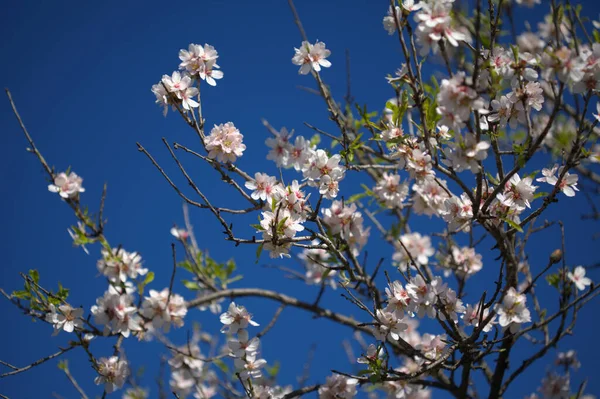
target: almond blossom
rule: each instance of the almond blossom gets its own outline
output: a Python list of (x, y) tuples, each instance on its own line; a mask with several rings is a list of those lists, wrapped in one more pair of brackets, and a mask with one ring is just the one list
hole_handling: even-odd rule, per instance
[(323, 67), (327, 68), (331, 66), (331, 62), (325, 59), (331, 54), (330, 50), (326, 49), (324, 43), (317, 41), (314, 45), (304, 40), (299, 48), (295, 48), (295, 54), (292, 59), (293, 64), (301, 66), (298, 73), (306, 75), (312, 70), (319, 72), (322, 66)]
[(113, 248), (111, 252), (110, 252), (103, 248), (101, 252), (103, 257), (97, 262), (97, 269), (112, 282), (125, 282), (129, 278), (134, 279), (140, 276), (147, 275), (148, 269), (142, 267), (142, 257), (136, 252), (128, 252), (122, 248)]
[(176, 70), (171, 76), (163, 75), (162, 81), (168, 92), (173, 94), (178, 100), (180, 100), (184, 110), (190, 111), (189, 110), (199, 107), (199, 103), (192, 98), (198, 94), (198, 89), (194, 87), (191, 87), (192, 81), (190, 76), (186, 74), (182, 74)]
[(319, 399), (349, 399), (354, 397), (357, 393), (356, 386), (359, 380), (336, 374), (327, 377), (326, 383), (320, 386), (318, 390), (319, 395)]
[(499, 317), (498, 322), (500, 326), (505, 328), (507, 327), (514, 333), (519, 330), (519, 325), (531, 321), (530, 311), (526, 308), (526, 296), (517, 292), (514, 287), (510, 287), (502, 299), (501, 303), (497, 304), (496, 311)]
[(592, 282), (590, 278), (586, 277), (585, 278), (586, 272), (585, 268), (581, 266), (577, 266), (573, 272), (568, 272), (567, 277), (574, 283), (578, 290), (582, 291), (586, 289), (586, 287), (591, 285)]
[(55, 176), (53, 184), (48, 186), (48, 190), (51, 192), (58, 193), (61, 197), (65, 199), (72, 198), (77, 198), (80, 192), (81, 193), (86, 191), (82, 186), (82, 181), (83, 179), (73, 172), (70, 172), (68, 176), (64, 171)]
[[(566, 171), (559, 184), (559, 190), (563, 192), (566, 196), (571, 197), (575, 196), (575, 191), (580, 191), (577, 187), (578, 175), (572, 174)], [(558, 173), (559, 177), (562, 174), (564, 167), (559, 168), (556, 163), (551, 169), (543, 168), (542, 173), (543, 177), (536, 179), (536, 181), (541, 182), (545, 182), (551, 185), (556, 186), (558, 179), (555, 175), (558, 168)]]
[(114, 286), (110, 286), (104, 295), (96, 300), (96, 305), (91, 306), (91, 312), (94, 316), (94, 321), (104, 326), (104, 335), (108, 335), (110, 332), (119, 333), (126, 338), (129, 337), (132, 331), (140, 331), (141, 329), (139, 316), (137, 314), (137, 309), (133, 303), (133, 297), (129, 294), (125, 293), (121, 294)]
[[(467, 305), (464, 313), (461, 317), (466, 325), (473, 326), (477, 328), (479, 327), (480, 320), (483, 321), (487, 320), (490, 311), (488, 308), (484, 308), (482, 313), (481, 307), (481, 303), (476, 305), (477, 306)], [(493, 317), (482, 329), (483, 332), (489, 332), (493, 327), (495, 317)]]
[(236, 305), (234, 301), (229, 306), (227, 311), (220, 316), (220, 321), (225, 325), (221, 330), (222, 332), (229, 331), (233, 333), (237, 332), (238, 330), (247, 328), (249, 324), (253, 326), (258, 326), (259, 324), (252, 320), (252, 315), (247, 311), (245, 307)]
[(435, 250), (431, 245), (431, 240), (429, 236), (423, 236), (419, 233), (415, 233), (405, 234), (399, 237), (400, 244), (396, 244), (397, 251), (393, 254), (393, 260), (398, 263), (401, 270), (405, 272), (407, 264), (414, 268), (413, 261), (419, 265), (427, 265), (430, 257), (434, 256)]
[(256, 200), (261, 199), (259, 200), (270, 202), (271, 198), (272, 198), (276, 191), (281, 190), (282, 188), (277, 181), (276, 177), (270, 176), (269, 175), (257, 172), (255, 175), (254, 180), (247, 181), (245, 184), (245, 187), (252, 191), (251, 197)]
[(53, 304), (49, 304), (50, 311), (45, 315), (45, 320), (49, 323), (53, 324), (54, 330), (53, 335), (57, 335), (62, 330), (70, 333), (77, 329), (81, 329), (83, 326), (83, 309), (79, 308), (73, 308), (68, 304), (64, 304), (57, 307)]
[(151, 320), (153, 328), (157, 329), (162, 328), (165, 332), (169, 331), (171, 324), (180, 327), (184, 324), (183, 319), (187, 313), (187, 309), (184, 298), (177, 294), (170, 293), (167, 287), (160, 292), (153, 290), (148, 291), (150, 296), (145, 298), (140, 309), (140, 314), (147, 319)]
[(206, 149), (208, 152), (208, 158), (215, 159), (220, 162), (235, 162), (237, 158), (242, 156), (246, 148), (245, 144), (243, 144), (243, 136), (231, 121), (226, 123), (214, 126), (210, 133), (206, 138)]
[(118, 389), (122, 388), (126, 381), (126, 380), (130, 373), (129, 367), (127, 361), (116, 356), (110, 356), (112, 357), (98, 359), (96, 363), (96, 369), (99, 375), (95, 379), (94, 381), (96, 385), (104, 384), (104, 389), (106, 393), (111, 393)]
[(409, 189), (407, 183), (400, 183), (400, 176), (397, 174), (393, 174), (383, 173), (382, 177), (377, 183), (373, 191), (385, 204), (389, 208), (401, 208), (403, 203), (407, 196)]
[(498, 194), (497, 199), (504, 205), (517, 210), (523, 210), (527, 207), (530, 208), (530, 203), (534, 198), (534, 193), (538, 186), (532, 186), (532, 178), (528, 176), (522, 179), (520, 177), (516, 172), (506, 183), (504, 192)]

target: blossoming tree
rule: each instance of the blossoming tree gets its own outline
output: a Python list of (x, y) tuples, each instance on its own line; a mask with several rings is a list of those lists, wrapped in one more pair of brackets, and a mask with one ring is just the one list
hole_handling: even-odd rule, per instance
[[(567, 0), (540, 5), (541, 0), (476, 0), (472, 10), (460, 9), (452, 0), (390, 1), (382, 28), (395, 37), (406, 62), (387, 78), (391, 99), (382, 102), (383, 114), (374, 113), (346, 98), (345, 103), (335, 100), (325, 80), (339, 68), (330, 62), (331, 51), (324, 42), (310, 40), (291, 0), (290, 7), (303, 40), (290, 55), (302, 79), (312, 79), (337, 130), (331, 133), (310, 125), (310, 138), (266, 123), (269, 170), (243, 170), (236, 162), (248, 151), (242, 132), (230, 121), (216, 121), (202, 112), (202, 88), (224, 78), (214, 46), (193, 43), (179, 51), (179, 69), (162, 77), (151, 89), (164, 115), (186, 125), (199, 142), (197, 148), (163, 142), (191, 190), (180, 188), (148, 150), (138, 143), (138, 149), (165, 179), (165, 186), (184, 201), (185, 226), (173, 228), (173, 269), (170, 281), (157, 282), (140, 254), (111, 243), (103, 218), (104, 193), (98, 213), (88, 212), (82, 178), (72, 171), (57, 171), (46, 161), (20, 117), (9, 90), (7, 95), (32, 152), (44, 168), (49, 182), (48, 190), (72, 209), (77, 224), (69, 230), (75, 244), (98, 256), (97, 269), (106, 283), (106, 292), (84, 309), (69, 303), (68, 288), (55, 289), (34, 270), (23, 276), (24, 288), (3, 296), (29, 316), (49, 324), (53, 334), (69, 334), (68, 347), (21, 368), (3, 360), (1, 378), (9, 378), (75, 350), (85, 352), (102, 398), (120, 389), (124, 398), (166, 397), (166, 391), (150, 393), (131, 378), (136, 356), (125, 357), (125, 349), (152, 340), (160, 342), (169, 356), (169, 390), (174, 397), (291, 398), (316, 393), (322, 398), (348, 398), (364, 393), (376, 397), (406, 398), (453, 397), (459, 398), (510, 397), (510, 384), (553, 356), (556, 368), (531, 386), (532, 398), (586, 398), (585, 384), (571, 385), (570, 370), (580, 367), (574, 351), (555, 351), (564, 337), (574, 333), (579, 310), (599, 293), (583, 266), (566, 263), (562, 222), (541, 219), (549, 207), (569, 206), (570, 196), (589, 195), (595, 220), (600, 216), (592, 204), (598, 199), (600, 150), (599, 144), (600, 24), (585, 19), (580, 7)], [(348, 328), (354, 350), (361, 351), (345, 368), (317, 377), (317, 384), (281, 385), (261, 354), (261, 346), (270, 344), (267, 334), (287, 308), (297, 308)], [(302, 270), (287, 270), (308, 285), (319, 286), (318, 296), (308, 302), (278, 291), (243, 286), (233, 262), (220, 263), (198, 246), (191, 224), (190, 207), (212, 214), (232, 246), (255, 246), (257, 261), (268, 256), (284, 267), (287, 257), (299, 258)], [(236, 192), (240, 206), (228, 209), (204, 194), (202, 183), (194, 181), (179, 158), (184, 154), (207, 167)], [(546, 264), (528, 264), (529, 237), (546, 232), (561, 235), (564, 248), (548, 249)], [(549, 15), (538, 27), (518, 34), (510, 15), (517, 9), (546, 6)], [(174, 344), (169, 337), (170, 328), (187, 328), (195, 318), (222, 324), (221, 337), (193, 329), (186, 343)], [(279, 303), (271, 320), (256, 320), (243, 304), (248, 296)], [(326, 291), (336, 291), (352, 304), (352, 315), (328, 306), (322, 298)], [(231, 222), (245, 214), (259, 218), (250, 236), (241, 235)], [(371, 241), (384, 241), (390, 251), (373, 262), (367, 255)], [(552, 285), (554, 303), (542, 306), (535, 291), (541, 285)], [(415, 217), (439, 219), (438, 231), (421, 231)], [(486, 267), (490, 272), (487, 286), (469, 285), (470, 279)], [(190, 292), (173, 292), (177, 270), (188, 275), (185, 286)], [(88, 397), (63, 361), (60, 366), (82, 398)], [(426, 59), (444, 76), (441, 80), (423, 74)], [(491, 246), (496, 257), (483, 262), (480, 247)], [(527, 345), (529, 354), (513, 363), (515, 349)], [(111, 353), (98, 351), (96, 341), (113, 342)], [(419, 329), (420, 319), (432, 321)], [(508, 27), (513, 35), (500, 35)]]

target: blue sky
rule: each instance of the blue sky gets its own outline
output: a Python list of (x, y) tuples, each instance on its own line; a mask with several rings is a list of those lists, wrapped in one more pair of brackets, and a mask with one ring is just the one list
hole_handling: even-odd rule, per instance
[[(134, 144), (140, 140), (182, 187), (186, 186), (161, 141), (161, 137), (197, 147), (194, 134), (173, 113), (164, 119), (149, 88), (163, 76), (178, 67), (177, 51), (192, 42), (215, 45), (226, 78), (203, 90), (203, 109), (208, 125), (233, 121), (243, 134), (248, 149), (239, 162), (243, 169), (277, 174), (274, 165), (265, 159), (267, 149), (262, 142), (268, 137), (260, 118), (267, 118), (274, 127), (287, 126), (308, 137), (313, 136), (303, 122), (334, 132), (321, 99), (297, 87), (314, 85), (309, 76), (299, 76), (290, 59), (301, 40), (285, 1), (232, 2), (209, 0), (188, 5), (159, 2), (67, 2), (55, 3), (26, 0), (5, 5), (0, 21), (3, 85), (10, 88), (26, 124), (47, 160), (60, 171), (70, 166), (83, 178), (86, 191), (82, 201), (96, 210), (105, 181), (108, 185), (106, 234), (111, 243), (142, 253), (146, 266), (157, 274), (153, 289), (166, 287), (171, 272), (169, 227), (182, 221), (180, 200)], [(75, 222), (69, 208), (47, 190), (46, 180), (38, 161), (25, 150), (26, 144), (6, 101), (0, 103), (0, 124), (4, 141), (0, 149), (1, 172), (6, 194), (0, 197), (0, 210), (4, 228), (0, 251), (3, 255), (0, 286), (8, 292), (22, 285), (18, 272), (38, 268), (43, 285), (53, 288), (58, 280), (71, 289), (70, 303), (88, 308), (107, 286), (94, 267), (100, 250), (93, 246), (90, 257), (72, 245), (66, 229)], [(323, 40), (332, 51), (332, 68), (322, 73), (337, 99), (346, 94), (344, 49), (350, 50), (353, 94), (358, 102), (378, 111), (393, 94), (383, 77), (398, 68), (402, 59), (396, 37), (389, 37), (380, 25), (388, 3), (369, 0), (298, 1), (298, 9), (311, 40)], [(275, 328), (263, 339), (263, 356), (270, 362), (282, 362), (281, 383), (292, 384), (301, 372), (310, 346), (317, 343), (311, 381), (322, 381), (331, 368), (353, 371), (339, 342), (352, 337), (348, 330), (298, 311), (286, 310)], [(318, 290), (284, 278), (282, 273), (263, 266), (272, 263), (265, 255), (254, 264), (255, 248), (236, 247), (224, 241), (218, 224), (208, 212), (192, 210), (192, 219), (201, 246), (221, 261), (235, 256), (244, 279), (239, 286), (279, 289), (310, 302)], [(0, 359), (20, 366), (51, 353), (69, 340), (65, 333), (51, 338), (51, 327), (31, 321), (5, 301), (0, 301), (0, 312), (6, 324), (1, 331)], [(582, 195), (563, 205), (549, 207), (548, 220), (564, 219), (567, 232), (567, 262), (572, 265), (597, 262), (592, 235), (598, 227), (579, 220), (580, 209), (587, 205)], [(49, 397), (53, 391), (68, 399), (77, 395), (52, 361), (22, 375), (0, 380), (0, 393), (12, 398)], [(599, 326), (592, 308), (597, 301), (581, 312), (575, 337), (560, 343), (560, 349), (578, 349), (583, 367), (573, 378), (577, 383), (600, 367), (598, 351), (589, 347)], [(182, 160), (205, 194), (219, 204), (236, 205), (231, 192), (205, 165), (182, 155)], [(124, 346), (133, 363), (146, 369), (143, 383), (156, 396), (155, 378), (160, 354), (165, 353), (159, 344), (140, 345), (132, 341)], [(558, 230), (553, 228), (532, 241), (528, 249), (532, 265), (542, 267), (550, 252), (560, 245)], [(102, 392), (92, 384), (93, 374), (83, 353), (73, 353), (68, 356), (73, 374), (92, 398)], [(520, 397), (536, 389), (552, 355), (515, 383), (511, 396)], [(242, 301), (264, 326), (278, 307), (274, 303), (249, 299)], [(490, 287), (498, 268), (488, 244), (483, 250), (485, 269), (473, 282)], [(218, 316), (193, 310), (186, 321), (186, 329), (196, 320), (210, 332), (219, 329)], [(340, 298), (339, 291), (326, 293), (323, 304), (360, 315)], [(423, 233), (441, 225), (426, 218), (416, 218), (412, 228)], [(390, 258), (389, 248), (377, 244), (374, 232), (370, 251)], [(517, 24), (527, 15), (536, 20), (543, 15), (537, 11), (517, 14)], [(233, 221), (240, 232), (251, 232), (247, 220)], [(587, 385), (590, 393), (600, 393), (600, 382), (592, 379)], [(97, 343), (97, 355), (109, 355), (110, 347)], [(598, 15), (600, 6), (588, 4), (589, 15)], [(550, 298), (550, 289), (540, 288), (543, 298)], [(183, 342), (185, 330), (174, 335)]]

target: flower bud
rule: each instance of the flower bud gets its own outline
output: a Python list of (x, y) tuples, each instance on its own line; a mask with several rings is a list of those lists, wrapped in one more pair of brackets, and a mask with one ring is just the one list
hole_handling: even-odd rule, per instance
[(561, 261), (563, 253), (562, 252), (560, 249), (556, 249), (555, 252), (554, 250), (550, 256), (550, 262), (553, 264), (555, 264)]

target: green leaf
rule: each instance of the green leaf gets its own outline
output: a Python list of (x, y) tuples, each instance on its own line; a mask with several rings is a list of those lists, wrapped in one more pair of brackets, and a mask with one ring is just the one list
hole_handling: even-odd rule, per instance
[(29, 271), (29, 275), (36, 284), (39, 284), (39, 278), (40, 280), (39, 273), (36, 269), (32, 269)]
[(229, 372), (228, 366), (220, 359), (215, 359), (213, 362), (223, 373), (228, 374)]
[(17, 298), (27, 300), (31, 299), (32, 296), (31, 296), (30, 292), (23, 290), (19, 291), (14, 291), (11, 296), (13, 296)]
[(508, 224), (513, 228), (518, 231), (518, 232), (523, 233), (523, 230), (520, 225), (511, 220), (507, 218), (501, 218), (502, 220)]
[(155, 273), (151, 271), (147, 273), (143, 282), (144, 285), (146, 285), (150, 283), (154, 280), (155, 274)]
[(185, 280), (182, 280), (183, 285), (188, 289), (193, 291), (197, 290), (201, 289), (196, 281)]
[(321, 142), (321, 138), (319, 134), (314, 134), (311, 138), (309, 143), (311, 147), (316, 147)]
[(558, 273), (554, 273), (546, 276), (546, 280), (549, 284), (550, 285), (558, 289), (559, 287), (560, 280), (560, 276)]
[(277, 361), (275, 361), (273, 366), (271, 367), (265, 367), (266, 370), (270, 377), (275, 378), (279, 372), (280, 370), (280, 363)]
[(265, 243), (261, 243), (258, 247), (256, 253), (256, 262), (254, 263), (258, 263), (258, 261), (262, 252), (264, 244)]

